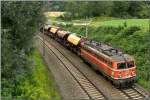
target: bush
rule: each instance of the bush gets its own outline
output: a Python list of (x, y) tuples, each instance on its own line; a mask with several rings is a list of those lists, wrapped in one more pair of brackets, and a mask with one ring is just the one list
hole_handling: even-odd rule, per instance
[(37, 30), (39, 30), (39, 23), (42, 23), (44, 18), (42, 11), (43, 9), (43, 2), (39, 2), (19, 1), (2, 1), (1, 7), (2, 15), (2, 30), (7, 30), (8, 28), (9, 32), (2, 32), (2, 90), (1, 94), (3, 98), (4, 97), (18, 98), (21, 96), (22, 92), (20, 88), (20, 83), (21, 85), (23, 80), (24, 81), (29, 74), (30, 77), (32, 67), (32, 63), (28, 58), (27, 56), (31, 53), (34, 45), (34, 38), (36, 34), (37, 36)]
[(66, 23), (66, 27), (70, 27), (73, 26), (73, 23), (69, 22), (71, 23)]
[(138, 26), (132, 26), (124, 30), (124, 33), (127, 35), (131, 35), (135, 32), (140, 30), (141, 28)]

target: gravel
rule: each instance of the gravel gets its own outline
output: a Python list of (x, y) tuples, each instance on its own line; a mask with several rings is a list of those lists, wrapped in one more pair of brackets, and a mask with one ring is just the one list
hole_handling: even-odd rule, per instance
[[(45, 50), (45, 56), (43, 57), (48, 67), (53, 75), (54, 78), (58, 87), (58, 89), (62, 98), (62, 99), (67, 100), (71, 100), (71, 99), (75, 100), (84, 99), (89, 99), (88, 97), (81, 88), (78, 84), (73, 78), (68, 71), (64, 68), (62, 63), (58, 60), (50, 50), (46, 47)], [(39, 43), (39, 50), (41, 53), (42, 55), (43, 53), (43, 49), (41, 43)]]
[(85, 64), (81, 58), (70, 51), (68, 50), (64, 47), (55, 41), (51, 39), (49, 39), (49, 42), (56, 46), (63, 54), (69, 58), (72, 62), (73, 63), (77, 66), (76, 67), (80, 69), (80, 71), (84, 73), (84, 76), (85, 74), (88, 78), (90, 80), (94, 83), (92, 84), (95, 84), (97, 88), (103, 92), (106, 97), (108, 97), (108, 99), (112, 99), (116, 100), (117, 99), (119, 100), (125, 98), (119, 93), (118, 89), (117, 89), (112, 85), (111, 84), (111, 83), (102, 76), (94, 71), (89, 65)]

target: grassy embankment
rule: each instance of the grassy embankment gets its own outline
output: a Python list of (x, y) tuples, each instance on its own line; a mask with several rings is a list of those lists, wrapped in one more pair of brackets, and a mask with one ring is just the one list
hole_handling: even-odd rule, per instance
[(118, 19), (112, 20), (108, 19), (110, 20), (104, 19), (103, 21), (99, 21), (99, 19), (95, 19), (91, 24), (91, 26), (96, 26), (94, 27), (103, 26), (110, 26), (117, 27), (121, 25), (124, 25), (126, 22), (127, 27), (136, 26), (140, 26), (141, 28), (148, 29), (149, 27), (149, 19)]
[(29, 60), (30, 59), (34, 61), (34, 63), (33, 68), (31, 76), (26, 79), (22, 84), (22, 87), (21, 88), (24, 92), (24, 96), (25, 98), (34, 99), (52, 100), (60, 100), (60, 97), (56, 89), (56, 85), (52, 76), (49, 72), (45, 65), (41, 56), (38, 50), (34, 50), (34, 51), (31, 56), (30, 54)]
[[(137, 79), (139, 84), (145, 88), (148, 89), (148, 54), (147, 56), (148, 50), (148, 25), (149, 27), (148, 19), (125, 19), (127, 20), (120, 19), (110, 18), (112, 19), (106, 18), (94, 18), (88, 28), (88, 38), (98, 41), (111, 44), (114, 47), (120, 48), (123, 51), (131, 55), (135, 58), (137, 69)], [(66, 26), (68, 27), (64, 27), (64, 29), (78, 34), (85, 35), (85, 26)]]

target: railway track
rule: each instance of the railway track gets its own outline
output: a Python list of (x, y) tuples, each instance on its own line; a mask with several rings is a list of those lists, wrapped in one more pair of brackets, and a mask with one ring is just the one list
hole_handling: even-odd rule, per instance
[[(77, 68), (76, 67), (71, 61), (56, 48), (52, 45), (51, 45), (46, 41), (45, 40), (45, 45), (52, 53), (53, 51), (53, 53), (64, 66), (73, 77), (79, 85), (87, 95), (88, 95), (89, 99), (96, 100), (106, 100), (107, 98), (100, 90), (96, 88), (96, 87), (83, 73)], [(42, 43), (43, 43), (43, 39), (40, 37), (39, 37)]]
[[(45, 46), (49, 48), (49, 50), (53, 52), (54, 54), (60, 61), (68, 71), (73, 77), (80, 86), (88, 96), (90, 99), (97, 100), (102, 100), (100, 99), (105, 100), (109, 98), (103, 94), (87, 77), (77, 68), (75, 64), (70, 61), (62, 52), (61, 54), (61, 51), (52, 44), (49, 44), (46, 39), (45, 44)], [(119, 92), (121, 96), (122, 94), (123, 99), (130, 100), (145, 100), (148, 95), (147, 93), (139, 88), (135, 85), (133, 87), (124, 89), (118, 89), (118, 93)], [(43, 39), (40, 37), (39, 37), (42, 43), (43, 43)]]
[(148, 94), (143, 91), (140, 89), (135, 85), (130, 88), (122, 89), (118, 89), (118, 91), (119, 91), (121, 95), (123, 95), (125, 99), (134, 100), (145, 100), (146, 98), (147, 96), (148, 98)]

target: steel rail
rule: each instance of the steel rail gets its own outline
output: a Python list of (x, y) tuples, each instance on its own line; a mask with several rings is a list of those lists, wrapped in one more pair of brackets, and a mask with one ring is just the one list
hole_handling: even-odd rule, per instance
[(135, 89), (139, 87), (133, 86), (132, 87), (124, 89), (119, 89), (119, 91), (122, 91), (120, 92), (127, 96), (129, 100), (142, 100), (146, 99), (146, 95), (143, 94), (141, 90), (141, 93), (139, 90)]
[[(77, 73), (74, 72), (75, 70), (73, 70), (67, 67), (65, 63), (64, 63), (60, 57), (58, 57), (58, 55), (47, 45), (46, 44), (49, 43), (47, 42), (49, 41), (45, 40), (46, 43), (45, 42), (45, 46), (47, 46), (50, 51), (53, 52), (53, 53), (57, 58), (63, 65), (73, 77), (80, 86), (88, 96), (91, 100), (95, 99), (97, 100), (104, 99), (102, 100), (106, 99), (105, 100), (108, 98), (98, 89), (97, 88), (83, 73), (68, 59), (65, 55), (61, 53), (59, 49), (58, 49), (54, 46), (51, 44), (50, 45), (54, 48), (68, 61), (75, 67), (73, 68), (77, 70), (76, 71)], [(40, 38), (41, 42), (43, 42), (43, 40), (44, 39)], [(83, 77), (81, 78), (77, 78), (78, 76)], [(88, 87), (85, 87), (86, 86)]]
[[(142, 89), (137, 89), (139, 90), (135, 89), (138, 88), (135, 84), (134, 87), (129, 88), (125, 89), (117, 89), (122, 93), (120, 94), (124, 94), (127, 98), (125, 99), (130, 100), (136, 100), (134, 99), (139, 100), (147, 98), (146, 97), (146, 95), (144, 95), (143, 91), (138, 91)], [(77, 69), (77, 66), (73, 63), (72, 62), (69, 58), (64, 55), (58, 48), (51, 43), (50, 45), (54, 48), (64, 57), (66, 58), (64, 59), (67, 59), (74, 67), (74, 68), (78, 70), (82, 75), (83, 76), (87, 79), (85, 80), (89, 80), (87, 81), (92, 84), (95, 88), (95, 89), (101, 93), (103, 95), (104, 99), (108, 99), (108, 97), (104, 95), (104, 93), (99, 90), (93, 83), (93, 82), (90, 81), (83, 72), (82, 73), (78, 67)], [(89, 97), (91, 99), (92, 99), (94, 98), (89, 95), (91, 94), (88, 94), (87, 90), (86, 90), (75, 76), (74, 76), (70, 70), (70, 69), (67, 68), (67, 69), (69, 72), (75, 79), (85, 92)], [(65, 66), (66, 66), (63, 62), (55, 53), (55, 52), (51, 50), (55, 55), (63, 64)], [(132, 94), (135, 94), (133, 95), (129, 94), (132, 92)], [(47, 38), (46, 41), (48, 42)], [(42, 38), (41, 41), (43, 40)], [(49, 49), (51, 49), (50, 47)], [(131, 91), (128, 91), (129, 90)]]

